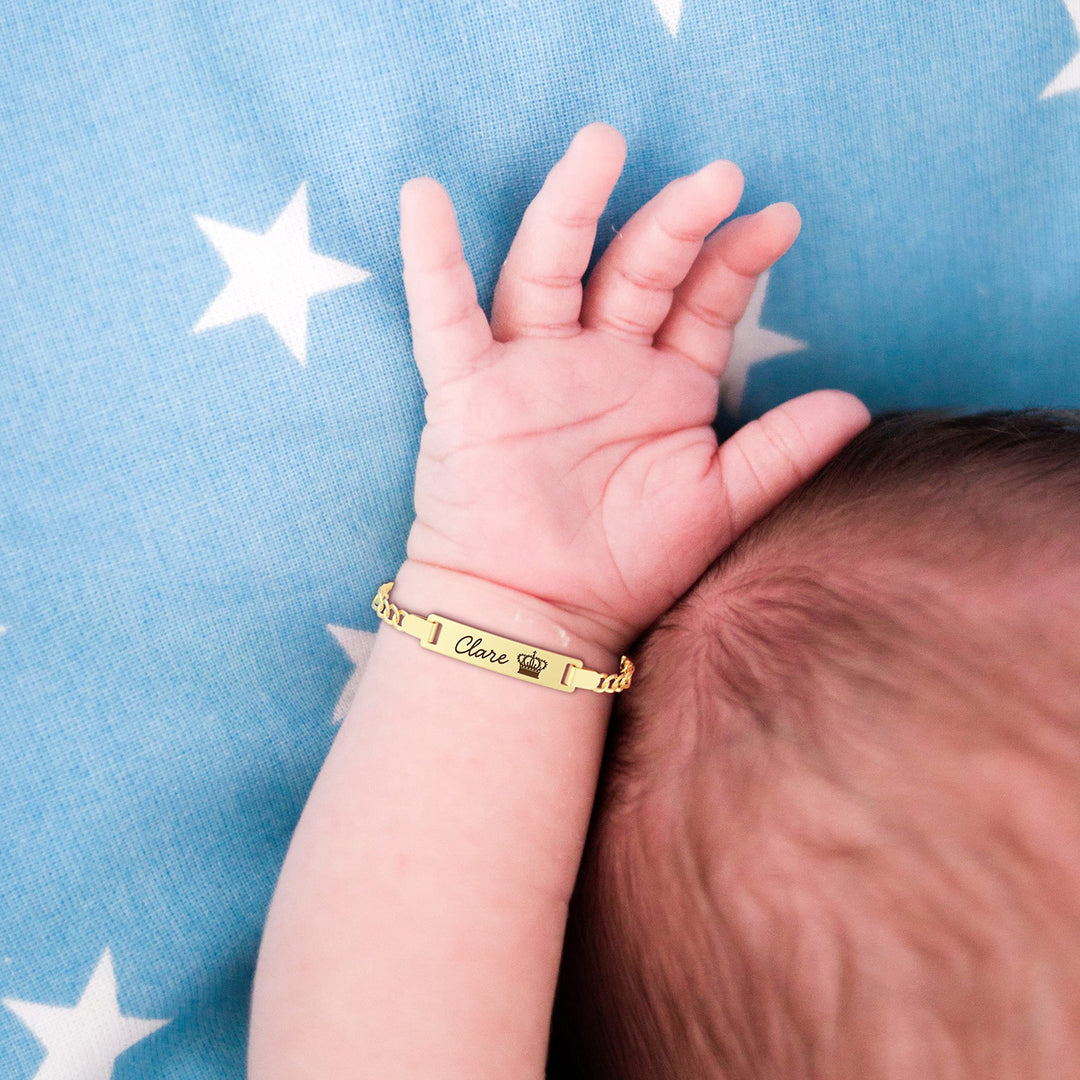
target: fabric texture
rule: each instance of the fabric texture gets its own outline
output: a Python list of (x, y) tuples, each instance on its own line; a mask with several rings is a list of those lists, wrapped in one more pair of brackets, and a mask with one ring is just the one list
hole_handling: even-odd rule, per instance
[(761, 283), (739, 333), (717, 428), (741, 423), (792, 395), (826, 385), (856, 392), (873, 408), (1075, 406), (1080, 395), (1080, 7), (1077, 0), (792, 3), (788, 0), (556, 0), (229, 0), (156, 4), (14, 0), (0, 16), (0, 777), (0, 1075), (18, 1080), (241, 1080), (251, 982), (261, 928), (291, 832), (359, 679), (377, 622), (369, 601), (403, 561), (424, 395), (412, 357), (397, 240), (397, 191), (411, 175), (435, 175), (450, 191), (484, 306), (523, 210), (578, 128), (599, 119), (619, 127), (628, 141), (627, 166), (599, 227), (598, 253), (633, 210), (670, 180), (724, 156), (747, 176), (740, 214), (789, 199), (804, 216), (801, 239)]

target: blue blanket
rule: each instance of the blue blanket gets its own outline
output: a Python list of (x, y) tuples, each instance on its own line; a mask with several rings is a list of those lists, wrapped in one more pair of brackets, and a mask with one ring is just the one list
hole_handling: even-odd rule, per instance
[(924, 3), (673, 0), (239, 0), (134, 4), (94, 0), (9, 0), (0, 16), (0, 1023), (0, 1075), (18, 1080), (241, 1080), (251, 980), (263, 920), (294, 824), (359, 679), (376, 624), (369, 600), (403, 560), (424, 402), (411, 354), (397, 243), (397, 190), (411, 175), (435, 175), (454, 198), (470, 263), (485, 305), (521, 213), (576, 129), (596, 119), (618, 126), (628, 140), (627, 166), (601, 223), (597, 248), (661, 185), (720, 156), (737, 161), (748, 180), (740, 213), (790, 199), (804, 215), (801, 239), (765, 278), (738, 333), (717, 425), (738, 425), (791, 395), (826, 385), (857, 392), (872, 408), (1077, 406), (1080, 389), (1080, 15), (1078, 0), (932, 0)]

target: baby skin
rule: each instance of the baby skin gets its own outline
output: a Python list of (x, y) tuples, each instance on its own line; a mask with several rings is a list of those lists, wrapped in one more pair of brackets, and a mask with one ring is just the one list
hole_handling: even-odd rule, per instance
[[(480, 308), (448, 195), (432, 178), (413, 178), (401, 190), (401, 246), (415, 357), (427, 394), (406, 560), (394, 577), (393, 604), (423, 617), (432, 611), (500, 636), (579, 658), (594, 671), (616, 673), (620, 656), (750, 525), (774, 508), (869, 422), (867, 409), (848, 393), (821, 390), (786, 402), (719, 444), (712, 426), (733, 332), (758, 279), (796, 240), (801, 218), (787, 202), (728, 221), (742, 196), (743, 176), (731, 162), (717, 161), (666, 186), (626, 222), (583, 285), (601, 215), (623, 166), (626, 145), (617, 130), (594, 123), (578, 133), (523, 216), (495, 289), (490, 322)], [(543, 1077), (567, 913), (584, 846), (613, 698), (606, 693), (553, 691), (427, 651), (414, 638), (381, 624), (363, 684), (319, 774), (292, 839), (267, 919), (254, 985), (248, 1065), (250, 1079), (537, 1080)]]

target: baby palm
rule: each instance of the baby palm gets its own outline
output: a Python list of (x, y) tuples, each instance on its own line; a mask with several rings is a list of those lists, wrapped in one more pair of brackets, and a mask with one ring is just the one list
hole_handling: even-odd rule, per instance
[(734, 324), (744, 312), (757, 276), (785, 252), (799, 231), (798, 213), (786, 203), (728, 223), (705, 243), (706, 236), (735, 209), (743, 186), (738, 168), (722, 161), (669, 185), (624, 225), (582, 288), (599, 218), (621, 169), (625, 150), (620, 134), (598, 123), (581, 131), (526, 212), (496, 288), (490, 325), (479, 308), (448, 196), (435, 181), (421, 177), (403, 187), (401, 241), (416, 358), (427, 392), (415, 490), (416, 519), (408, 540), (408, 558), (479, 576), (595, 619), (599, 636), (624, 646), (686, 590), (715, 557), (866, 423), (866, 409), (849, 395), (825, 390), (787, 402), (718, 447), (712, 427)]

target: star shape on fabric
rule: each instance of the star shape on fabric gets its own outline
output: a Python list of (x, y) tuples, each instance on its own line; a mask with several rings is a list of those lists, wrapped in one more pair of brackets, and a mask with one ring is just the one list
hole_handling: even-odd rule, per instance
[(677, 33), (681, 16), (682, 0), (652, 0), (668, 29), (674, 37)]
[(314, 252), (310, 247), (307, 188), (304, 181), (266, 234), (260, 234), (195, 214), (196, 223), (229, 267), (232, 275), (193, 328), (194, 333), (232, 323), (254, 315), (263, 315), (301, 365), (306, 365), (308, 301), (313, 295), (362, 282), (371, 276), (368, 271)]
[(333, 715), (333, 721), (339, 724), (344, 720), (354, 699), (363, 677), (376, 637), (374, 632), (364, 631), (328, 624), (327, 628), (334, 636), (340, 646), (355, 665), (355, 669), (342, 691), (336, 704)]
[[(1045, 99), (1069, 91), (1080, 89), (1080, 50), (1066, 66), (1044, 90), (1039, 99)], [(1080, 0), (1063, 0), (1078, 34), (1080, 38)]]
[(752, 365), (785, 353), (802, 350), (808, 347), (805, 342), (764, 328), (759, 324), (771, 270), (759, 276), (744, 315), (734, 329), (731, 352), (720, 382), (721, 400), (727, 412), (733, 416), (738, 413), (744, 393), (749, 369)]
[(17, 1016), (45, 1047), (47, 1056), (31, 1080), (111, 1080), (116, 1058), (127, 1049), (167, 1024), (169, 1020), (150, 1020), (121, 1015), (119, 1008), (111, 952), (107, 946), (76, 1006), (71, 1008), (5, 998), (1, 1002)]

